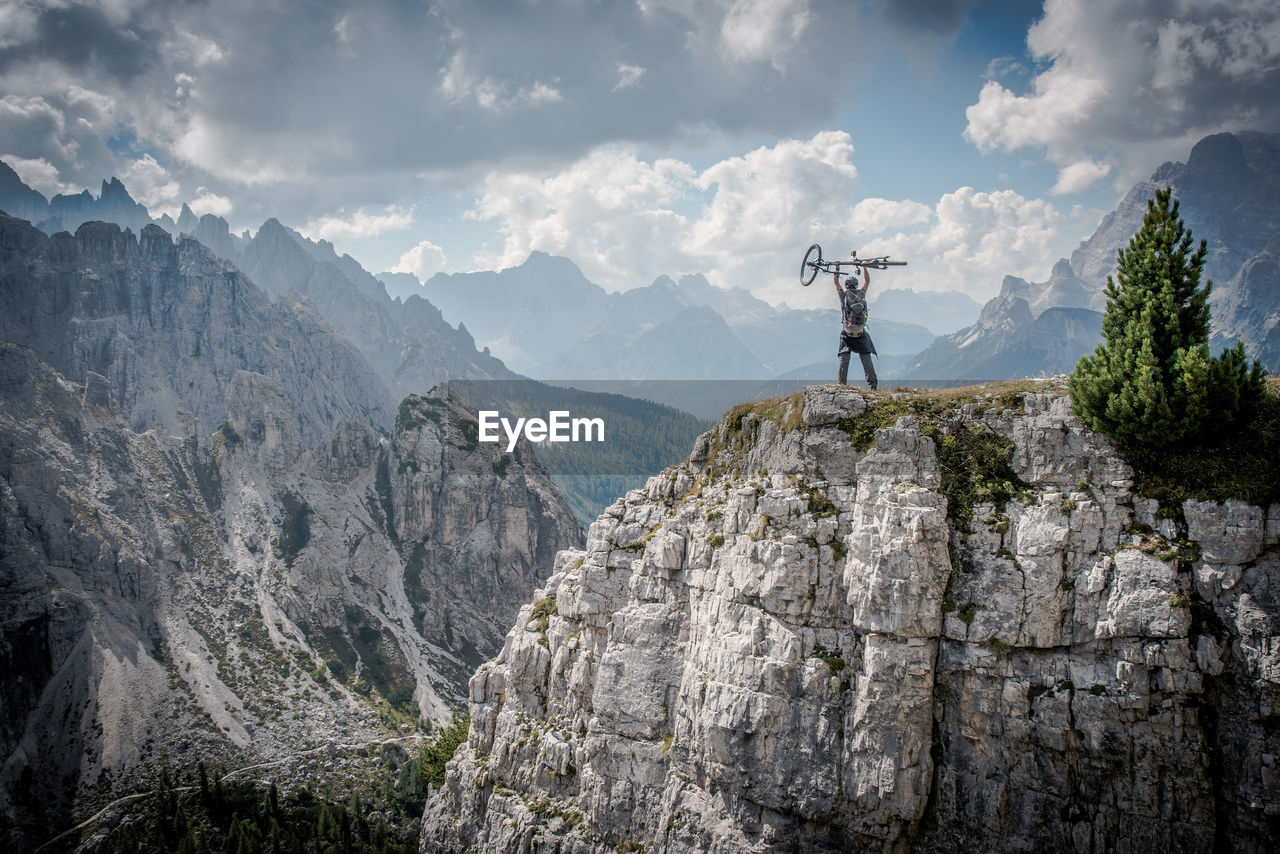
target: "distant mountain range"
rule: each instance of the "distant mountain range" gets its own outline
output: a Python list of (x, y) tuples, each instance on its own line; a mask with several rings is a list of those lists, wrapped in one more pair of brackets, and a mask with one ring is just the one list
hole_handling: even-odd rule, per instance
[[(112, 282), (152, 281), (141, 293), (168, 304), (121, 313), (117, 309), (134, 298), (118, 294), (112, 299), (67, 288), (67, 276), (43, 267), (16, 273), (0, 287), (7, 311), (0, 319), (0, 339), (26, 344), (66, 375), (78, 377), (86, 370), (102, 370), (136, 430), (160, 424), (180, 435), (180, 412), (194, 416), (201, 429), (212, 430), (225, 415), (223, 365), (259, 365), (268, 376), (300, 378), (283, 384), (305, 426), (304, 439), (312, 442), (327, 433), (334, 418), (356, 417), (384, 432), (405, 395), (424, 393), (443, 381), (524, 381), (523, 396), (543, 403), (544, 416), (564, 393), (532, 382), (477, 345), (464, 324), (450, 325), (409, 275), (414, 293), (403, 293), (407, 283), (392, 275), (403, 296), (393, 299), (380, 281), (348, 255), (339, 256), (330, 242), (310, 240), (273, 218), (252, 233), (233, 234), (224, 218), (208, 214), (198, 217), (184, 204), (176, 221), (166, 214), (153, 222), (116, 179), (104, 183), (102, 197), (74, 196), (76, 206), (46, 200), (0, 162), (0, 210), (11, 208), (43, 222), (45, 230), (11, 220), (9, 232), (34, 245), (43, 239), (69, 247), (77, 240), (111, 244), (115, 267), (100, 274)], [(627, 413), (653, 423), (645, 441), (635, 434), (609, 444), (609, 474), (642, 478), (683, 457), (700, 428), (697, 420), (649, 402), (638, 402), (641, 413)], [(234, 353), (219, 347), (233, 339), (229, 331), (215, 329), (216, 307), (229, 300), (233, 309), (253, 308), (244, 322), (251, 327), (257, 316), (270, 317), (261, 328), (241, 329)], [(581, 481), (563, 480), (583, 521), (589, 521), (614, 498), (590, 483), (591, 500), (584, 497)], [(175, 275), (203, 282), (225, 277), (232, 290), (181, 287), (167, 294)], [(613, 395), (586, 395), (596, 416), (621, 417)], [(164, 340), (153, 339), (148, 328), (160, 311), (174, 331)], [(570, 261), (543, 257), (557, 275), (578, 270)], [(340, 359), (313, 352), (325, 346), (352, 351)], [(334, 400), (340, 390), (356, 390), (358, 402)], [(32, 276), (42, 281), (33, 300), (27, 292)], [(101, 358), (115, 359), (111, 371), (96, 366)], [(200, 379), (188, 382), (187, 363)], [(171, 380), (175, 372), (183, 377), (181, 389)], [(722, 408), (701, 417), (719, 417)]]
[[(649, 285), (614, 294), (589, 281), (570, 260), (534, 252), (523, 264), (497, 272), (438, 274), (423, 284), (425, 295), (450, 321), (464, 323), (482, 345), (531, 376), (562, 380), (638, 379), (645, 380), (764, 380), (817, 361), (834, 363), (839, 322), (833, 294), (831, 310), (804, 310), (772, 306), (742, 288), (724, 289), (713, 286), (700, 274), (674, 280), (663, 275)], [(918, 323), (894, 320), (873, 306), (873, 330), (879, 351), (885, 355), (918, 353), (934, 339), (933, 332)], [(904, 291), (902, 297), (881, 297), (904, 314), (928, 298)], [(963, 307), (963, 295), (948, 295), (942, 302)], [(401, 288), (403, 280), (383, 278)], [(979, 306), (970, 300), (975, 316)]]
[(1106, 278), (1114, 272), (1117, 253), (1141, 226), (1147, 200), (1163, 187), (1172, 186), (1181, 214), (1196, 240), (1205, 239), (1209, 251), (1205, 274), (1213, 283), (1211, 348), (1215, 353), (1240, 338), (1251, 356), (1260, 359), (1271, 373), (1280, 369), (1280, 199), (1280, 134), (1248, 133), (1210, 135), (1194, 146), (1186, 163), (1166, 162), (1148, 180), (1135, 185), (1070, 258), (1057, 261), (1046, 282), (1036, 283), (1006, 276), (1000, 294), (985, 305), (976, 324), (939, 339), (903, 368), (902, 375), (906, 379), (975, 380), (1071, 372), (1080, 356), (1092, 351), (1100, 340)]
[[(827, 379), (833, 372), (838, 312), (772, 306), (741, 288), (715, 288), (703, 276), (660, 277), (647, 286), (613, 294), (588, 280), (571, 260), (535, 252), (519, 266), (497, 271), (436, 275), (420, 286), (411, 274), (369, 274), (355, 261), (270, 219), (255, 235), (234, 235), (219, 216), (198, 217), (185, 205), (177, 221), (162, 216), (156, 223), (172, 233), (190, 233), (220, 257), (234, 263), (272, 295), (299, 294), (362, 351), (394, 393), (419, 390), (446, 376), (509, 378), (518, 374), (552, 380), (763, 380), (779, 378)], [(1006, 276), (999, 295), (980, 307), (964, 294), (873, 290), (871, 330), (881, 354), (880, 376), (907, 381), (981, 379), (1064, 373), (1099, 342), (1106, 275), (1113, 270), (1116, 253), (1140, 226), (1146, 200), (1161, 186), (1171, 185), (1193, 234), (1208, 241), (1214, 350), (1238, 339), (1273, 372), (1280, 365), (1280, 135), (1249, 132), (1208, 136), (1194, 147), (1186, 163), (1166, 163), (1134, 187), (1073, 254), (1058, 261), (1042, 283)], [(47, 200), (0, 163), (0, 208), (30, 220), (45, 232), (78, 226), (78, 219), (104, 219), (140, 231), (150, 220), (117, 179), (106, 181), (99, 199), (86, 193)]]
[(19, 176), (6, 164), (0, 161), (0, 209), (11, 216), (28, 220), (43, 232), (51, 235), (59, 231), (73, 232), (84, 222), (97, 220), (117, 223), (123, 228), (130, 228), (137, 234), (152, 221), (147, 209), (131, 197), (124, 186), (117, 178), (103, 181), (100, 195), (95, 199), (87, 190), (75, 195), (55, 195), (51, 200), (22, 182)]

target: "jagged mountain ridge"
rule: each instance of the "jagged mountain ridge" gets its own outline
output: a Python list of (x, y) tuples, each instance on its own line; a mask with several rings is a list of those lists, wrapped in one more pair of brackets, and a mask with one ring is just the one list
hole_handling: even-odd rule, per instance
[[(1159, 188), (1172, 187), (1182, 217), (1196, 240), (1205, 239), (1208, 251), (1205, 277), (1213, 282), (1211, 297), (1211, 350), (1216, 353), (1242, 339), (1249, 353), (1271, 371), (1280, 371), (1280, 270), (1276, 255), (1280, 242), (1280, 134), (1243, 132), (1211, 135), (1194, 145), (1186, 163), (1166, 162), (1147, 181), (1136, 183), (1069, 259), (1057, 261), (1046, 283), (1033, 283), (1007, 276), (1000, 295), (987, 303), (976, 325), (939, 340), (904, 369), (906, 378), (990, 378), (1069, 372), (1081, 355), (1091, 352), (1100, 340), (1100, 324), (1077, 312), (1075, 324), (1033, 327), (1050, 308), (1105, 311), (1105, 281), (1115, 270), (1116, 256), (1142, 224), (1147, 202)], [(1023, 311), (1009, 295), (1016, 294), (1027, 301), (1030, 312)], [(1090, 341), (1088, 333), (1096, 324), (1099, 334)]]
[(1037, 285), (1013, 276), (1005, 277), (1000, 295), (985, 304), (976, 323), (960, 332), (939, 338), (898, 372), (900, 377), (917, 380), (978, 381), (1035, 375), (1069, 374), (1082, 354), (1092, 351), (1101, 339), (1102, 314), (1079, 304), (1090, 300), (1067, 263), (1060, 260), (1048, 282)]
[(526, 445), (511, 455), (475, 441), (475, 412), (446, 390), (408, 399), (399, 411), (368, 361), (294, 291), (274, 301), (243, 274), (188, 236), (176, 243), (155, 224), (135, 234), (98, 221), (49, 237), (23, 220), (0, 217), (0, 342), (0, 394), (0, 524), (7, 533), (0, 559), (0, 645), (14, 668), (4, 682), (0, 836), (20, 848), (42, 841), (111, 796), (150, 777), (162, 756), (179, 768), (201, 760), (240, 765), (277, 758), (331, 738), (360, 743), (397, 734), (395, 722), (448, 721), (475, 664), (494, 652), (515, 609), (547, 571), (554, 551), (579, 541), (580, 530), (564, 498)]
[(156, 225), (145, 226), (139, 238), (111, 223), (87, 223), (73, 235), (62, 232), (50, 238), (24, 221), (0, 216), (0, 340), (26, 345), (63, 375), (82, 379), (89, 370), (107, 377), (112, 399), (136, 431), (158, 426), (181, 436), (190, 431), (180, 421), (186, 411), (204, 433), (212, 431), (225, 417), (227, 386), (237, 371), (250, 370), (276, 377), (295, 410), (304, 439), (317, 442), (341, 419), (355, 419), (387, 429), (393, 409), (389, 393), (360, 354), (303, 301), (293, 298), (273, 302), (243, 275), (190, 238), (175, 242)]
[[(1274, 636), (1280, 629), (1280, 506), (1186, 501), (1171, 515), (1133, 491), (1133, 475), (1105, 439), (1080, 427), (1062, 390), (1046, 384), (1040, 392), (953, 401), (950, 411), (923, 400), (918, 419), (905, 399), (865, 398), (851, 390), (814, 386), (791, 398), (736, 410), (699, 441), (689, 459), (620, 499), (590, 528), (586, 548), (559, 555), (555, 574), (520, 613), (499, 657), (481, 668), (471, 682), (471, 731), (423, 818), (423, 852), (498, 852), (524, 845), (541, 852), (800, 850), (903, 852), (1093, 850), (1146, 852), (1271, 850), (1280, 793), (1271, 769), (1280, 740), (1269, 713), (1280, 699)], [(943, 476), (966, 446), (979, 466), (1007, 457), (1010, 494), (966, 506)]]
[(305, 296), (338, 331), (359, 347), (397, 398), (424, 390), (446, 379), (510, 379), (517, 378), (498, 359), (476, 350), (475, 342), (465, 328), (456, 329), (445, 322), (439, 311), (423, 298), (411, 298), (400, 308), (387, 294), (383, 285), (348, 255), (337, 256), (331, 243), (311, 241), (273, 219), (268, 219), (244, 248), (237, 262), (253, 280), (277, 298), (294, 292)]
[(74, 197), (55, 197), (53, 204), (21, 182), (11, 168), (0, 162), (0, 209), (11, 208), (14, 215), (31, 221), (45, 234), (74, 230), (87, 221), (113, 222), (140, 235), (147, 225), (157, 225), (180, 240), (182, 234), (190, 234), (217, 256), (242, 271), (275, 298), (286, 297), (293, 291), (309, 300), (326, 320), (363, 352), (397, 400), (408, 393), (419, 393), (450, 377), (511, 379), (516, 376), (497, 359), (476, 350), (474, 341), (465, 330), (451, 327), (427, 300), (409, 298), (402, 309), (391, 300), (382, 284), (348, 255), (338, 256), (331, 243), (310, 240), (270, 218), (254, 236), (231, 234), (227, 221), (211, 213), (198, 217), (185, 203), (176, 222), (166, 214), (153, 221), (144, 207), (133, 200), (118, 179), (103, 182), (102, 196), (95, 200), (87, 191)]
[(74, 232), (82, 223), (90, 221), (104, 221), (115, 222), (138, 233), (152, 221), (145, 207), (135, 201), (117, 178), (103, 180), (100, 194), (96, 199), (86, 190), (74, 195), (57, 194), (51, 199), (24, 184), (9, 165), (0, 160), (0, 209), (10, 215), (30, 221), (47, 234), (63, 231)]
[[(566, 380), (637, 379), (662, 380), (700, 379), (763, 380), (834, 354), (839, 330), (839, 311), (779, 308), (762, 301), (743, 288), (720, 289), (699, 275), (683, 276), (677, 281), (662, 275), (649, 285), (613, 294), (590, 282), (571, 261), (535, 251), (523, 264), (497, 272), (434, 275), (422, 289), (451, 321), (465, 323), (478, 340), (532, 376)], [(888, 355), (919, 352), (934, 336), (921, 325), (875, 315), (874, 326), (879, 351)], [(702, 352), (689, 354), (690, 327), (697, 327)]]

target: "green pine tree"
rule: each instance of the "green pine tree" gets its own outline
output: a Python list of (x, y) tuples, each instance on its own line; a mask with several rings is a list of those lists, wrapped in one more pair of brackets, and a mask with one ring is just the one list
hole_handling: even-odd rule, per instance
[(1089, 427), (1112, 436), (1122, 446), (1139, 451), (1201, 438), (1211, 431), (1222, 432), (1250, 418), (1264, 392), (1262, 368), (1256, 361), (1250, 369), (1241, 343), (1215, 360), (1208, 355), (1210, 281), (1200, 284), (1207, 252), (1203, 239), (1194, 251), (1192, 236), (1181, 219), (1170, 187), (1150, 199), (1142, 227), (1119, 253), (1115, 280), (1108, 276), (1106, 291), (1108, 300), (1103, 322), (1103, 341), (1092, 356), (1082, 356), (1070, 378), (1069, 386), (1076, 416)]

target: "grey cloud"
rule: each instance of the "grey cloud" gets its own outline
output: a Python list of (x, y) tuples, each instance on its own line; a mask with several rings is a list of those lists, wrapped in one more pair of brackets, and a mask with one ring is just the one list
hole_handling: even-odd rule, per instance
[(69, 68), (102, 72), (122, 80), (132, 80), (147, 70), (155, 53), (153, 35), (129, 25), (116, 28), (101, 10), (86, 5), (73, 5), (65, 7), (45, 8), (38, 12), (34, 36), (28, 43), (0, 50), (0, 74), (18, 63), (45, 60), (52, 60)]
[[(79, 78), (81, 86), (111, 97), (120, 127), (97, 127), (103, 138), (132, 135), (187, 184), (246, 198), (242, 182), (252, 174), (261, 183), (248, 192), (305, 206), (391, 202), (415, 176), (464, 173), (514, 159), (565, 162), (605, 142), (649, 143), (658, 149), (700, 138), (804, 136), (829, 125), (857, 75), (846, 47), (849, 32), (883, 26), (846, 0), (811, 0), (809, 25), (797, 42), (784, 39), (766, 56), (738, 59), (725, 49), (712, 5), (695, 3), (683, 12), (659, 4), (609, 3), (442, 0), (431, 5), (387, 0), (350, 5), (224, 0), (220, 2), (156, 3), (136, 9), (127, 26), (113, 29), (86, 7), (44, 11), (37, 36), (0, 61), (0, 86), (13, 93), (44, 95), (34, 74), (5, 73), (19, 56), (31, 67), (51, 68), (49, 79)], [(635, 85), (617, 88), (620, 64), (646, 69)], [(452, 68), (459, 86), (448, 92), (441, 85)], [(90, 74), (90, 66), (108, 70), (107, 81)]]

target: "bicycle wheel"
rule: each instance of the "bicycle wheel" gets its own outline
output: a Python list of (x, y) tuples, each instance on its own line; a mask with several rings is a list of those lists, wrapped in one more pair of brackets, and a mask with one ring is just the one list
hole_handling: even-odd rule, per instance
[(818, 270), (818, 266), (821, 262), (822, 256), (820, 244), (815, 243), (810, 246), (804, 257), (801, 268), (800, 274), (800, 278), (802, 286), (807, 286), (811, 284), (817, 276)]

